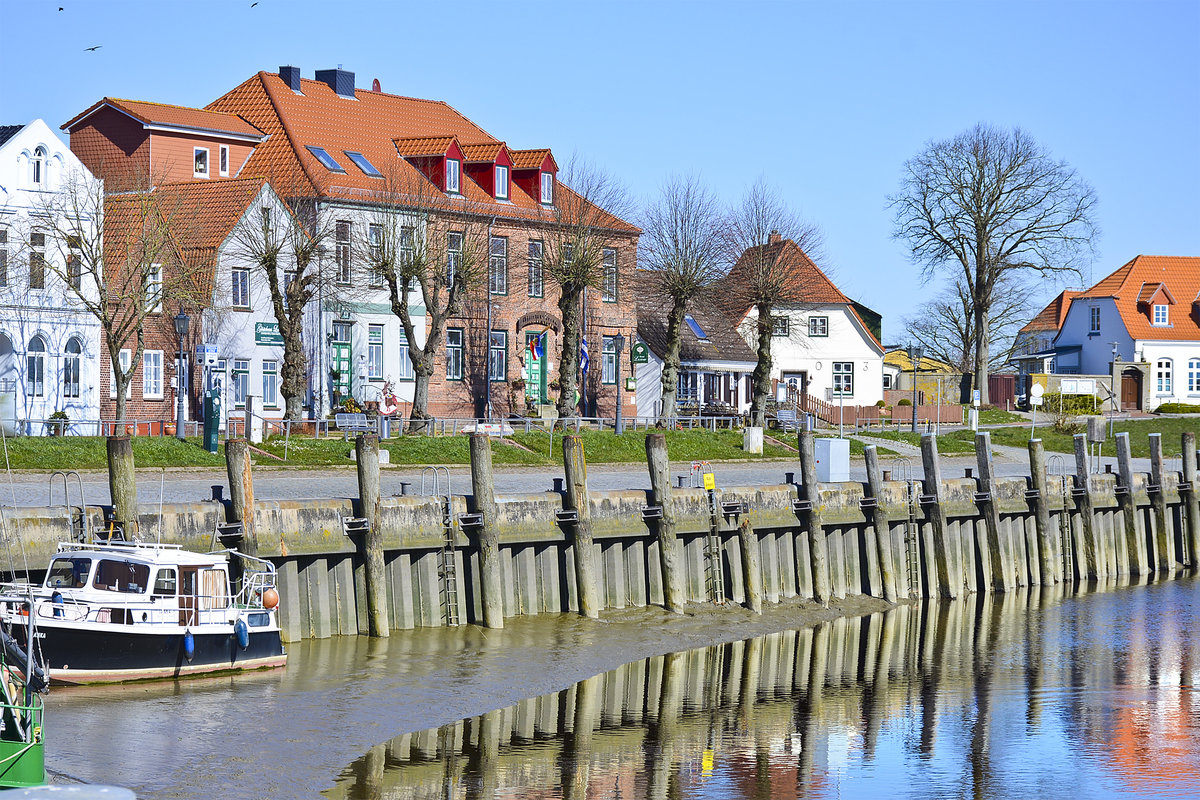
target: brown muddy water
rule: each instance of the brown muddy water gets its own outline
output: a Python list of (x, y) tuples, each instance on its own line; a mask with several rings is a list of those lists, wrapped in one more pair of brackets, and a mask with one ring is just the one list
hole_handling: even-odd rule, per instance
[(869, 601), (829, 611), (795, 603), (756, 618), (741, 610), (700, 609), (679, 618), (651, 608), (607, 614), (600, 624), (565, 615), (508, 620), (504, 631), (473, 629), (400, 631), (387, 641), (348, 637), (294, 644), (287, 669), (265, 674), (107, 689), (55, 690), (48, 699), (47, 766), (73, 778), (130, 786), (142, 798), (465, 798), (1187, 797), (1200, 795), (1200, 722), (1193, 687), (1200, 674), (1200, 580), (1190, 578), (1146, 585), (1114, 585), (1082, 593), (1053, 588), (875, 612)]

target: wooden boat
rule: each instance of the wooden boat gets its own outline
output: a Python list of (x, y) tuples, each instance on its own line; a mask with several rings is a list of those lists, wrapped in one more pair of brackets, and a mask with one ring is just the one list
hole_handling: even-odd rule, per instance
[[(41, 586), (30, 587), (36, 616), (35, 653), (47, 667), (52, 684), (78, 684), (173, 678), (199, 674), (282, 667), (287, 660), (277, 620), (278, 597), (274, 564), (230, 549), (200, 555), (175, 545), (112, 541), (105, 543), (60, 543)], [(18, 623), (27, 606), (0, 602), (0, 621)], [(20, 627), (14, 624), (14, 636), (20, 645), (26, 643)]]

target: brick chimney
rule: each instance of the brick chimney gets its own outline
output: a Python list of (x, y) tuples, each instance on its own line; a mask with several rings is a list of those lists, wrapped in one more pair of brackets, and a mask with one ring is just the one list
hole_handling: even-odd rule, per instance
[(781, 240), (781, 236), (778, 230), (772, 230), (769, 234), (767, 244), (769, 245), (778, 244)]
[(280, 66), (278, 73), (281, 78), (294, 92), (301, 92), (301, 83), (300, 68), (292, 66)]

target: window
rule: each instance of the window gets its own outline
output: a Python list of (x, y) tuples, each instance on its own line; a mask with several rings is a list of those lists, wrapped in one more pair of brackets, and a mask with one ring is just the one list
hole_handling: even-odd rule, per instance
[(231, 379), (233, 395), (233, 401), (235, 408), (244, 408), (249, 386), (250, 361), (245, 359), (234, 359), (232, 364)]
[(368, 328), (367, 377), (372, 380), (383, 380), (383, 358), (384, 324), (370, 324)]
[(199, 178), (209, 178), (209, 148), (194, 147), (194, 177)]
[(489, 335), (488, 377), (491, 382), (502, 382), (507, 380), (507, 332), (500, 330), (492, 330)]
[(883, 381), (883, 387), (884, 391), (892, 389), (893, 377), (890, 373), (885, 372), (882, 377)]
[(699, 340), (707, 340), (707, 334), (691, 314), (685, 314), (684, 320), (687, 325)]
[(43, 398), (45, 394), (45, 364), (46, 342), (40, 335), (35, 337), (30, 341), (27, 355), (26, 376), (26, 393), (29, 398)]
[(76, 291), (81, 291), (82, 285), (82, 265), (80, 257), (77, 253), (72, 252), (68, 254), (66, 265), (67, 281), (70, 288)]
[(451, 380), (461, 380), (463, 376), (463, 328), (448, 328), (446, 335), (446, 379)]
[(602, 339), (602, 363), (601, 380), (603, 384), (611, 385), (616, 383), (616, 374), (617, 360), (619, 355), (617, 351), (615, 338), (610, 336), (604, 336)]
[(159, 568), (157, 572), (152, 592), (152, 597), (175, 597), (177, 593), (177, 585), (176, 570), (173, 568)]
[(262, 228), (264, 236), (264, 240), (269, 241), (271, 237), (272, 229), (272, 210), (270, 206), (263, 206), (260, 211)]
[(382, 263), (382, 251), (383, 227), (379, 224), (368, 224), (368, 252), (370, 275), (370, 286), (379, 287), (384, 284), (384, 271)]
[(131, 562), (105, 559), (98, 562), (91, 588), (133, 594), (141, 594), (145, 592), (149, 584), (150, 569), (148, 565)]
[(811, 337), (828, 337), (828, 323), (829, 321), (827, 316), (813, 316), (808, 318), (808, 335)]
[(553, 203), (554, 187), (554, 178), (553, 173), (541, 172), (540, 195), (540, 202), (544, 204), (549, 205)]
[(528, 259), (528, 297), (542, 297), (544, 292), (544, 243), (539, 240), (530, 240), (528, 247), (529, 252)]
[(243, 267), (234, 267), (231, 271), (231, 299), (233, 307), (248, 310), (250, 306), (250, 293), (249, 289), (250, 269)]
[(447, 263), (446, 282), (447, 286), (452, 286), (457, 275), (462, 265), (464, 234), (460, 232), (449, 232), (447, 236)]
[(34, 232), (30, 234), (29, 277), (29, 289), (45, 289), (45, 234), (40, 232)]
[(81, 397), (81, 364), (82, 346), (78, 337), (72, 337), (66, 344), (63, 365), (63, 397), (73, 399)]
[(771, 319), (772, 325), (772, 337), (790, 337), (790, 317), (779, 315), (772, 315)]
[(1156, 392), (1159, 394), (1172, 394), (1172, 371), (1173, 365), (1171, 359), (1161, 359), (1157, 361), (1155, 370), (1156, 386)]
[(152, 313), (162, 312), (163, 297), (162, 276), (162, 268), (160, 264), (152, 264), (147, 267), (146, 276), (146, 311)]
[(229, 147), (226, 145), (219, 145), (219, 176), (229, 176)]
[(314, 146), (306, 146), (306, 148), (324, 167), (330, 171), (340, 173), (346, 172), (335, 159), (323, 148)]
[[(416, 262), (416, 253), (415, 230), (413, 227), (406, 226), (400, 228), (399, 235), (398, 250), (397, 255), (399, 264), (405, 267), (409, 267)], [(412, 283), (411, 278), (409, 282), (411, 289)]]
[(39, 146), (35, 149), (31, 165), (31, 182), (36, 185), (42, 184), (45, 179), (45, 166), (47, 151), (44, 146)]
[(1089, 308), (1090, 314), (1090, 332), (1100, 332), (1100, 308), (1096, 307)]
[(618, 281), (617, 254), (615, 249), (605, 248), (602, 252), (602, 301), (607, 302), (617, 302)]
[(278, 362), (274, 360), (264, 360), (262, 368), (262, 402), (264, 408), (278, 408)]
[(461, 165), (459, 160), (453, 159), (447, 159), (446, 164), (446, 192), (456, 194), (460, 192), (460, 173)]
[(833, 362), (833, 395), (845, 397), (853, 395), (853, 362)]
[[(122, 374), (128, 374), (132, 359), (132, 352), (127, 349), (121, 349), (118, 355), (118, 368)], [(117, 380), (115, 374), (111, 379), (109, 396), (111, 400), (116, 398), (116, 388)], [(127, 386), (125, 395), (126, 399), (130, 399), (132, 395), (132, 379)]]
[(1200, 394), (1200, 358), (1193, 358), (1188, 361), (1188, 367), (1187, 390), (1189, 394)]
[(414, 376), (412, 364), (409, 355), (409, 350), (407, 336), (402, 328), (398, 335), (398, 354), (399, 360), (398, 371), (399, 379), (404, 380), (412, 380)]
[(0, 286), (8, 286), (8, 276), (7, 272), (8, 266), (8, 233), (7, 229), (0, 228)]
[(163, 352), (158, 350), (144, 350), (143, 355), (143, 397), (147, 399), (163, 399)]
[(1169, 324), (1168, 307), (1166, 304), (1155, 304), (1153, 307), (1153, 325), (1158, 326), (1165, 326)]
[(509, 168), (505, 166), (495, 166), (495, 195), (496, 199), (509, 199)]
[(489, 290), (491, 294), (507, 294), (507, 247), (508, 241), (506, 237), (492, 237), (490, 241), (489, 276)]
[(350, 284), (352, 276), (351, 269), (351, 223), (347, 221), (337, 221), (335, 225), (335, 259), (337, 267), (337, 281), (343, 284)]
[(343, 151), (348, 158), (365, 174), (371, 177), (382, 177), (382, 174), (369, 161), (362, 153), (351, 151)]

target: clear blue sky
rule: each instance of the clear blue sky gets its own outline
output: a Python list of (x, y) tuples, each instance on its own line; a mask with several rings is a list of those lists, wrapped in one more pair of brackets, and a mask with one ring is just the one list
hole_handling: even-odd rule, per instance
[(628, 3), (316, 2), (284, 0), (105, 2), (98, 0), (0, 0), (6, 42), (0, 52), (0, 125), (44, 117), (54, 128), (104, 95), (203, 106), (257, 71), (296, 64), (305, 76), (342, 63), (366, 89), (377, 76), (387, 92), (445, 100), (512, 147), (551, 146), (561, 159), (575, 151), (618, 176), (638, 197), (649, 197), (669, 173), (696, 172), (721, 196), (732, 201), (761, 173), (795, 208), (825, 231), (825, 264), (846, 293), (883, 313), (885, 340), (899, 339), (899, 322), (927, 293), (901, 244), (893, 240), (886, 196), (897, 189), (902, 163), (931, 139), (947, 138), (979, 121), (1025, 128), (1057, 157), (1068, 161), (1098, 191), (1101, 235), (1094, 281), (1140, 253), (1200, 256), (1200, 2), (1026, 2)]

